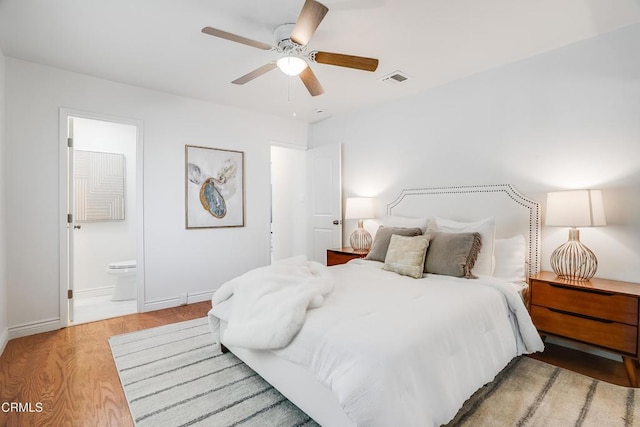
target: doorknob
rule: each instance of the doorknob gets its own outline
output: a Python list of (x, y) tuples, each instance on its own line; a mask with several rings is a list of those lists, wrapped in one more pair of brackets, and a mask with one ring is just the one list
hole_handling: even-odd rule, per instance
[(81, 229), (81, 225), (74, 225), (74, 227), (72, 228), (77, 229)]
[(340, 220), (334, 220), (332, 223), (335, 225), (339, 225), (340, 224)]

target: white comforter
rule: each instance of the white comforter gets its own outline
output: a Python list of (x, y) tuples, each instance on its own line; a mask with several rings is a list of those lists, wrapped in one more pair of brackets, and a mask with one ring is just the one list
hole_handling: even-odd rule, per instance
[(326, 296), (323, 307), (308, 311), (303, 327), (287, 347), (273, 352), (279, 356), (304, 367), (335, 393), (347, 416), (358, 426), (438, 426), (451, 420), (467, 398), (483, 385), (491, 381), (514, 356), (542, 350), (543, 345), (517, 292), (509, 284), (493, 279), (468, 280), (432, 275), (416, 280), (381, 270), (381, 263), (358, 260), (329, 269), (335, 280), (335, 289)]
[(333, 278), (324, 265), (308, 260), (302, 255), (277, 262), (265, 267), (257, 268), (225, 283), (216, 291), (212, 299), (212, 315), (225, 318), (228, 324), (223, 341), (228, 345), (256, 349), (277, 349), (288, 345), (304, 323), (307, 309), (321, 307), (325, 295), (333, 290)]

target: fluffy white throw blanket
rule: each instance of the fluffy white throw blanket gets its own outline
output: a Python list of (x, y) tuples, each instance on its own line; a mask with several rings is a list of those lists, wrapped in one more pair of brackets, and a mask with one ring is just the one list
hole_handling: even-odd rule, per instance
[(310, 260), (303, 256), (299, 256), (272, 263), (272, 265), (255, 269), (225, 283), (214, 293), (212, 300), (213, 306), (210, 314), (226, 320), (228, 324), (223, 337), (225, 345), (256, 349), (277, 349), (288, 345), (304, 323), (307, 309), (321, 306), (325, 297), (333, 288), (333, 280), (329, 271), (324, 265)]

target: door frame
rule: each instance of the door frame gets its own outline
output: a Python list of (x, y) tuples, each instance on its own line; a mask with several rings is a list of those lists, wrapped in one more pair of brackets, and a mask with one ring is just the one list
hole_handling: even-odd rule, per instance
[(70, 273), (69, 268), (69, 249), (67, 216), (69, 203), (67, 195), (67, 172), (69, 168), (67, 150), (68, 121), (69, 117), (76, 117), (136, 126), (136, 252), (137, 312), (142, 312), (144, 308), (145, 295), (144, 252), (144, 188), (143, 184), (144, 178), (143, 163), (143, 120), (138, 120), (60, 107), (59, 112), (59, 230), (59, 254), (60, 326), (65, 327), (69, 325), (69, 301), (67, 297), (68, 281)]

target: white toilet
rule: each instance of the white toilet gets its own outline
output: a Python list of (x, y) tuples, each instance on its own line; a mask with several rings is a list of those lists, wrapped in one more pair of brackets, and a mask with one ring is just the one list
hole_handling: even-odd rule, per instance
[(111, 299), (113, 301), (120, 301), (136, 299), (136, 260), (131, 260), (129, 261), (116, 262), (108, 264), (108, 274), (115, 276), (115, 284)]

